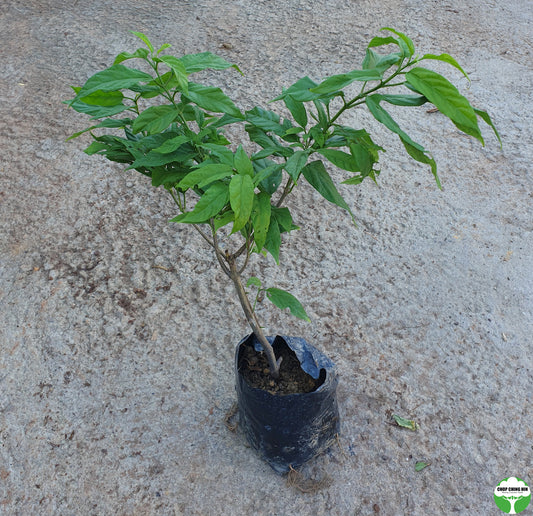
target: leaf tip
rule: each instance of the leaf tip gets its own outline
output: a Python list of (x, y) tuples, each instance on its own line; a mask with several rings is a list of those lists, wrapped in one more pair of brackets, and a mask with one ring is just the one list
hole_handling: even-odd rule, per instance
[(233, 64), (230, 66), (239, 72), (241, 76), (244, 76), (245, 75), (242, 71), (237, 64)]

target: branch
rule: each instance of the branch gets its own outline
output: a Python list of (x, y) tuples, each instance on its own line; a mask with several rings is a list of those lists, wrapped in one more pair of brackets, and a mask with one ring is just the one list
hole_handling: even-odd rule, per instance
[(281, 196), (278, 200), (275, 206), (279, 208), (285, 199), (291, 192), (295, 185), (294, 181), (290, 176), (285, 186)]
[(249, 324), (253, 332), (259, 341), (268, 360), (270, 372), (273, 378), (279, 378), (279, 368), (281, 361), (281, 357), (277, 360), (273, 349), (264, 334), (247, 296), (238, 271), (236, 266), (235, 257), (226, 253), (226, 259), (229, 265), (230, 277), (233, 282), (242, 308)]
[(212, 231), (213, 241), (213, 246), (218, 261), (223, 271), (227, 276), (231, 278), (231, 274), (229, 269), (227, 265), (224, 261), (226, 259), (223, 253), (218, 244), (218, 240), (216, 236), (216, 231), (213, 224), (213, 220), (211, 218), (210, 225)]
[(403, 66), (400, 65), (397, 70), (386, 79), (382, 80), (378, 85), (364, 92), (364, 87), (366, 86), (366, 82), (365, 82), (361, 91), (358, 95), (348, 102), (343, 99), (344, 104), (335, 115), (334, 117), (329, 120), (329, 126), (330, 128), (343, 112), (360, 104), (358, 101), (365, 98), (370, 94), (382, 88), (399, 86), (405, 84), (405, 82), (389, 84), (392, 80), (403, 72), (403, 71), (414, 63), (410, 61)]
[(247, 248), (246, 257), (244, 262), (242, 266), (239, 270), (239, 274), (242, 274), (246, 268), (248, 264), (251, 252), (250, 254), (250, 252), (248, 244), (247, 243)]
[(192, 224), (193, 226), (198, 232), (206, 241), (210, 246), (214, 248), (215, 246), (214, 242), (211, 240), (209, 238), (200, 228), (197, 224)]

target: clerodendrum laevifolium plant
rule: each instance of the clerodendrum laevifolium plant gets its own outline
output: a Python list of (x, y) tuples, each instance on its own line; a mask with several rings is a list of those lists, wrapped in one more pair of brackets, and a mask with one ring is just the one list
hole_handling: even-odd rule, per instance
[[(368, 177), (375, 181), (379, 173), (376, 165), (382, 148), (373, 142), (367, 130), (343, 125), (341, 116), (349, 110), (365, 106), (376, 120), (399, 137), (407, 152), (413, 159), (429, 166), (439, 186), (436, 164), (429, 152), (404, 132), (382, 104), (410, 107), (431, 103), (461, 131), (484, 143), (478, 124), (478, 117), (490, 125), (499, 139), (491, 119), (485, 111), (474, 108), (444, 76), (418, 65), (423, 61), (435, 60), (445, 62), (466, 74), (454, 58), (447, 54), (415, 56), (414, 43), (401, 32), (388, 28), (389, 36), (372, 38), (360, 68), (317, 82), (304, 76), (273, 100), (282, 101), (293, 117), (282, 119), (274, 112), (257, 106), (243, 114), (221, 89), (191, 81), (191, 76), (206, 69), (221, 70), (237, 66), (209, 52), (176, 57), (163, 53), (171, 46), (167, 44), (156, 50), (144, 34), (133, 32), (146, 46), (132, 53), (124, 52), (117, 56), (112, 66), (91, 76), (82, 87), (74, 87), (75, 97), (66, 104), (100, 122), (70, 137), (89, 131), (94, 140), (85, 151), (88, 155), (99, 154), (112, 161), (125, 164), (150, 178), (153, 186), (163, 186), (171, 195), (180, 213), (170, 221), (191, 224), (211, 247), (224, 273), (232, 280), (248, 322), (264, 349), (274, 378), (279, 376), (279, 362), (264, 334), (245, 287), (254, 287), (280, 308), (287, 308), (297, 317), (308, 320), (308, 316), (296, 298), (284, 290), (263, 287), (258, 278), (252, 276), (244, 287), (241, 277), (252, 253), (270, 253), (278, 264), (282, 234), (297, 228), (285, 203), (298, 182), (306, 181), (327, 200), (352, 214), (324, 165), (324, 160), (347, 172), (344, 184), (357, 185)], [(224, 134), (223, 127), (229, 124), (242, 124), (256, 149), (248, 155), (241, 144), (232, 144)], [(134, 59), (144, 60), (144, 71), (124, 66), (122, 62)], [(375, 52), (378, 47), (395, 50), (387, 54)], [(104, 128), (107, 134), (97, 135), (94, 130)], [(110, 134), (109, 128), (119, 130), (119, 135)]]

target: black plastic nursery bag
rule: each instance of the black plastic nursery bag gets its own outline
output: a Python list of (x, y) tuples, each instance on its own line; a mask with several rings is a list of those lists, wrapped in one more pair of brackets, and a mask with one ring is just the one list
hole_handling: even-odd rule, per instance
[(267, 337), (277, 355), (281, 346), (288, 346), (296, 355), (304, 371), (315, 379), (323, 381), (314, 391), (306, 393), (278, 395), (250, 386), (239, 371), (240, 358), (244, 346), (253, 346), (256, 351), (262, 351), (261, 345), (253, 333), (240, 342), (236, 351), (236, 385), (238, 400), (240, 424), (250, 444), (271, 467), (280, 474), (289, 471), (290, 467), (296, 468), (327, 449), (335, 442), (340, 426), (336, 392), (338, 379), (333, 362), (321, 352), (301, 338), (284, 336)]

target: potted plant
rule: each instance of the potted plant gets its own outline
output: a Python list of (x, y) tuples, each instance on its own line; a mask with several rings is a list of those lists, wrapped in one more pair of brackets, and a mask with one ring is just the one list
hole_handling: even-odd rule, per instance
[[(377, 181), (379, 153), (385, 150), (374, 142), (366, 129), (343, 124), (343, 114), (357, 108), (367, 108), (376, 120), (397, 135), (411, 158), (429, 166), (440, 189), (436, 163), (429, 152), (406, 133), (391, 116), (384, 105), (414, 107), (429, 103), (449, 119), (458, 129), (485, 144), (477, 122), (480, 117), (500, 138), (487, 112), (474, 108), (445, 77), (420, 65), (431, 60), (445, 62), (469, 78), (455, 59), (446, 53), (416, 56), (413, 42), (403, 33), (387, 27), (388, 34), (371, 39), (360, 68), (316, 82), (307, 76), (297, 81), (272, 100), (284, 102), (286, 117), (258, 106), (243, 113), (220, 88), (191, 81), (191, 75), (207, 70), (241, 69), (217, 55), (207, 52), (177, 57), (166, 54), (168, 43), (156, 50), (145, 34), (133, 32), (145, 45), (131, 53), (121, 52), (110, 67), (91, 76), (82, 87), (74, 87), (75, 97), (65, 103), (95, 120), (92, 126), (70, 137), (74, 138), (88, 131), (94, 140), (84, 152), (103, 156), (149, 177), (154, 187), (163, 187), (171, 196), (179, 213), (170, 221), (191, 225), (210, 249), (224, 274), (233, 284), (252, 333), (236, 346), (236, 368), (240, 421), (250, 442), (278, 473), (296, 467), (331, 445), (339, 429), (336, 393), (337, 379), (332, 361), (301, 338), (265, 335), (256, 311), (257, 302), (265, 296), (276, 306), (302, 319), (309, 319), (301, 303), (289, 292), (264, 284), (255, 276), (243, 279), (252, 253), (271, 255), (278, 265), (283, 234), (299, 228), (294, 223), (287, 202), (298, 183), (307, 182), (330, 202), (352, 214), (323, 162), (328, 162), (345, 173), (344, 184), (357, 185), (367, 178)], [(242, 124), (250, 143), (230, 142), (223, 129), (230, 124)], [(134, 58), (143, 62), (142, 70), (121, 64)]]

